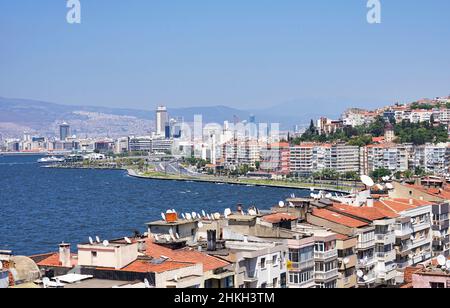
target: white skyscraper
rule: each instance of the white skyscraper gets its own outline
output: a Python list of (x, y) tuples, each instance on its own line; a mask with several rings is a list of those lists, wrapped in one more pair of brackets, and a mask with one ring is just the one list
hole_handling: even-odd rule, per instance
[(166, 127), (168, 123), (168, 115), (167, 108), (164, 106), (158, 106), (156, 112), (156, 135), (160, 136), (164, 136), (165, 135)]

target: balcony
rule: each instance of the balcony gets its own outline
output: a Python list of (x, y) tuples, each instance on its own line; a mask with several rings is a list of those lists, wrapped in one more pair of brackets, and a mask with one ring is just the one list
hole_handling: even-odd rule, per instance
[(337, 284), (337, 288), (341, 289), (344, 288), (353, 288), (357, 286), (357, 279), (355, 274), (347, 277), (342, 277), (338, 278)]
[(430, 238), (426, 237), (422, 237), (424, 238), (415, 239), (412, 241), (411, 248), (412, 249), (426, 245), (430, 245), (431, 243)]
[(334, 250), (324, 251), (326, 252), (315, 251), (314, 254), (314, 258), (317, 260), (323, 260), (336, 259), (338, 255), (337, 249), (332, 249)]
[(375, 245), (375, 239), (374, 239), (367, 241), (363, 242), (359, 242), (359, 240), (356, 247), (358, 250), (363, 250), (373, 248)]
[(245, 274), (244, 278), (244, 282), (254, 282), (258, 281), (258, 275), (256, 270), (252, 270), (254, 271), (246, 271)]
[(358, 260), (358, 264), (357, 264), (359, 268), (367, 268), (372, 266), (378, 261), (373, 257), (368, 257), (370, 258), (366, 258)]
[(413, 232), (414, 231), (410, 228), (403, 228), (399, 230), (395, 230), (395, 235), (396, 237), (400, 237), (402, 238), (412, 234)]
[[(358, 277), (358, 281), (357, 279), (358, 284), (362, 286), (366, 286), (375, 282), (376, 280), (376, 276), (374, 272), (373, 271), (361, 278)], [(367, 279), (364, 279), (365, 278)]]
[(413, 224), (412, 227), (413, 232), (421, 231), (427, 229), (431, 228), (431, 224), (430, 220), (424, 220), (424, 221)]
[(318, 281), (322, 281), (320, 282), (336, 279), (338, 278), (338, 270), (337, 268), (327, 272), (320, 272), (316, 271), (315, 274), (315, 280)]
[[(346, 268), (350, 268), (355, 267), (357, 263), (357, 259), (356, 255), (351, 255), (349, 256), (344, 258), (340, 258), (338, 259), (339, 263), (339, 270), (345, 270)], [(344, 263), (344, 259), (348, 259), (349, 262), (346, 264)]]
[(412, 262), (413, 264), (417, 264), (431, 259), (432, 257), (432, 253), (430, 252), (423, 252), (418, 255), (412, 257)]
[(375, 237), (376, 244), (377, 243), (384, 244), (395, 243), (396, 237), (394, 233), (390, 233), (388, 234), (377, 234)]
[(315, 264), (315, 261), (313, 260), (307, 260), (309, 261), (301, 262), (292, 262), (290, 263), (290, 267), (287, 269), (290, 271), (304, 271), (302, 270), (313, 268)]
[(377, 261), (382, 262), (391, 262), (395, 260), (396, 258), (396, 254), (395, 250), (392, 250), (388, 252), (378, 252), (375, 254), (377, 259)]

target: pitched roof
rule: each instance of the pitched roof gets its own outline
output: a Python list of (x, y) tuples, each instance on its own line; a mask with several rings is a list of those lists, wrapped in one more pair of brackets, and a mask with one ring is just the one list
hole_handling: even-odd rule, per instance
[(155, 258), (159, 258), (162, 256), (168, 257), (171, 261), (192, 263), (199, 264), (199, 263), (203, 264), (203, 268), (204, 272), (213, 270), (224, 267), (230, 264), (229, 262), (220, 259), (202, 252), (188, 248), (177, 250), (173, 250), (154, 243), (152, 239), (148, 239), (147, 244), (146, 255)]
[[(62, 267), (62, 265), (60, 261), (60, 254), (58, 253), (54, 253), (48, 257), (38, 262), (37, 263), (38, 266), (57, 267)], [(77, 259), (76, 259), (73, 257), (77, 255), (72, 254), (71, 257), (71, 261), (72, 267), (77, 266), (78, 262)]]
[(160, 273), (174, 270), (192, 266), (194, 263), (179, 262), (171, 261), (166, 261), (160, 264), (154, 264), (149, 261), (143, 260), (137, 260), (120, 270), (122, 271), (135, 272), (144, 273)]
[(376, 208), (370, 207), (356, 207), (344, 204), (333, 204), (333, 209), (345, 215), (347, 214), (353, 216), (364, 219), (370, 221), (380, 220), (381, 219), (388, 218), (390, 217)]
[(353, 228), (357, 228), (366, 226), (370, 225), (368, 223), (363, 221), (352, 218), (349, 217), (326, 209), (314, 209), (312, 214), (317, 217), (337, 223), (345, 226)]
[(289, 221), (293, 221), (298, 220), (298, 216), (293, 215), (286, 213), (276, 213), (268, 215), (267, 215), (262, 218), (262, 220), (273, 224), (274, 223), (278, 223), (284, 220)]
[(414, 199), (408, 200), (410, 199), (397, 198), (392, 199), (387, 199), (379, 200), (374, 202), (374, 207), (390, 217), (394, 218), (397, 217), (399, 213), (412, 209), (420, 207), (432, 205), (433, 203), (426, 201)]

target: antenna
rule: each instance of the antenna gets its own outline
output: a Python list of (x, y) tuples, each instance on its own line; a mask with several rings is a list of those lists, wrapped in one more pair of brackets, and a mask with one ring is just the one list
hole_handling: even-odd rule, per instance
[(127, 237), (124, 238), (124, 239), (127, 244), (132, 244), (132, 241)]
[(96, 236), (96, 242), (98, 243), (102, 242), (101, 241), (99, 236)]
[(172, 228), (169, 229), (169, 234), (172, 240), (175, 241), (176, 239)]
[(365, 185), (370, 188), (374, 186), (375, 184), (373, 180), (373, 179), (366, 175), (362, 175), (364, 176), (361, 176), (361, 182)]
[(92, 246), (94, 243), (94, 242), (92, 238), (93, 237), (89, 237), (89, 242)]
[(105, 240), (103, 242), (103, 246), (108, 247), (109, 245), (109, 241)]
[(279, 207), (282, 208), (284, 208), (285, 207), (285, 203), (282, 201), (279, 202)]
[(437, 261), (440, 266), (444, 266), (446, 265), (446, 261), (447, 261), (445, 257), (446, 256), (441, 255), (437, 257)]

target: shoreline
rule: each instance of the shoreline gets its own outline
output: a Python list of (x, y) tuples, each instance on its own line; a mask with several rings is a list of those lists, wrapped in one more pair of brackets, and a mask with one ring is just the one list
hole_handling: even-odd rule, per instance
[(223, 180), (191, 178), (175, 176), (175, 174), (172, 178), (168, 176), (148, 175), (144, 175), (138, 174), (135, 170), (131, 169), (126, 169), (128, 176), (135, 178), (147, 180), (153, 180), (172, 181), (185, 182), (208, 183), (213, 184), (236, 185), (252, 187), (263, 187), (284, 189), (307, 190), (311, 190), (312, 187), (316, 191), (324, 191), (332, 193), (336, 193), (347, 194), (351, 193), (351, 189), (347, 190), (340, 189), (336, 188), (315, 186), (301, 185), (277, 184), (265, 184), (254, 182), (253, 183), (251, 179), (245, 180), (249, 182), (242, 182), (235, 180)]

